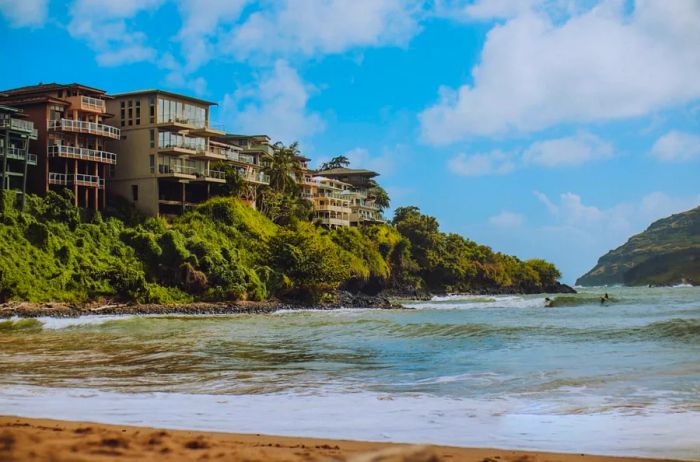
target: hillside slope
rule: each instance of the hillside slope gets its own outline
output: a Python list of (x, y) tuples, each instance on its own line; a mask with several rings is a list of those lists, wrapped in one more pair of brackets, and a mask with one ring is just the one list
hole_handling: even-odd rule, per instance
[(670, 285), (685, 282), (700, 286), (700, 206), (688, 211), (659, 220), (650, 225), (645, 231), (632, 237), (623, 245), (601, 257), (595, 267), (577, 280), (575, 284), (585, 286), (618, 284), (631, 285)]

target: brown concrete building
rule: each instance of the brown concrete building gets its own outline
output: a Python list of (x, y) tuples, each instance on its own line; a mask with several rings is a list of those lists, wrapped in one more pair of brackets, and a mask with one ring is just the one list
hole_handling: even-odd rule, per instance
[(137, 208), (152, 216), (178, 214), (190, 207), (209, 198), (212, 184), (225, 183), (224, 172), (211, 167), (226, 158), (226, 154), (209, 142), (213, 136), (223, 136), (224, 132), (209, 125), (209, 108), (216, 103), (155, 89), (116, 94), (108, 104), (108, 108), (115, 116), (111, 123), (122, 131), (122, 140), (118, 149), (120, 160), (110, 181), (111, 191), (132, 201)]
[(270, 153), (269, 138), (262, 136), (231, 135), (210, 125), (210, 109), (215, 103), (183, 95), (160, 90), (144, 90), (114, 95), (107, 107), (116, 115), (111, 123), (122, 130), (122, 140), (118, 149), (120, 160), (110, 181), (111, 191), (132, 201), (137, 208), (152, 216), (178, 214), (212, 196), (217, 186), (226, 183), (225, 172), (218, 166), (224, 163), (234, 166), (243, 179), (246, 187), (242, 198), (254, 206), (259, 185), (269, 184), (269, 179), (262, 171), (262, 158)]
[(37, 140), (37, 132), (32, 121), (28, 120), (21, 110), (12, 107), (0, 105), (0, 178), (2, 178), (2, 190), (16, 190), (20, 192), (22, 206), (24, 205), (28, 170), (37, 165), (37, 156), (29, 152), (30, 141)]
[(347, 198), (350, 202), (349, 206), (351, 211), (349, 221), (349, 226), (359, 226), (363, 224), (380, 223), (385, 223), (380, 207), (375, 204), (374, 198), (372, 195), (372, 189), (376, 184), (374, 178), (380, 175), (375, 172), (362, 169), (337, 168), (329, 170), (320, 171), (315, 174), (321, 177), (335, 180), (348, 186), (343, 192), (343, 196)]
[(106, 101), (110, 99), (102, 90), (78, 84), (60, 84), (52, 83), (24, 87), (2, 91), (6, 95), (0, 100), (5, 104), (21, 108), (38, 131), (37, 140), (30, 143), (30, 150), (37, 154), (37, 167), (29, 170), (27, 185), (27, 191), (42, 195), (52, 189), (68, 188), (73, 191), (76, 205), (94, 209), (104, 208), (106, 204), (106, 181), (110, 168), (117, 163), (117, 155), (107, 147), (117, 145), (120, 138), (120, 130), (103, 122), (112, 115), (107, 112)]

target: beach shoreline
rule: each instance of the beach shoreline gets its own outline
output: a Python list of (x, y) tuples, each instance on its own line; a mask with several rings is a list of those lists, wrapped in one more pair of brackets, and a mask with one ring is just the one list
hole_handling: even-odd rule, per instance
[(511, 450), (488, 448), (468, 448), (448, 446), (414, 446), (402, 443), (389, 443), (316, 438), (161, 429), (156, 428), (9, 416), (0, 416), (0, 459), (16, 462), (36, 460), (68, 461), (97, 460), (167, 460), (176, 462), (195, 460), (223, 460), (311, 462), (358, 461), (426, 462), (431, 461), (522, 462), (632, 462), (679, 459), (664, 459), (595, 455), (579, 453), (558, 453), (523, 450)]

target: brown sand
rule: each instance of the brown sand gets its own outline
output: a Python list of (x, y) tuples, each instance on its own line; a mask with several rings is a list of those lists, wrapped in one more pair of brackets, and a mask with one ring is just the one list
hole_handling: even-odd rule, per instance
[(437, 446), (421, 447), (408, 445), (320, 439), (170, 430), (160, 430), (151, 428), (0, 416), (0, 462), (38, 461), (57, 462), (117, 461), (234, 461), (296, 462), (307, 461), (330, 462), (336, 461), (359, 462), (435, 462), (439, 461), (508, 462), (637, 462), (651, 459), (534, 452)]

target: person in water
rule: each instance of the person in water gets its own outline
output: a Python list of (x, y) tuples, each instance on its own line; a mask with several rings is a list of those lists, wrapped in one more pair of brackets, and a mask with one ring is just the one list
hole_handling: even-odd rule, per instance
[(608, 293), (605, 293), (603, 297), (601, 297), (601, 301), (599, 302), (602, 304), (606, 304), (604, 303), (609, 302), (609, 298)]
[(549, 297), (545, 297), (545, 307), (552, 307), (552, 301)]

